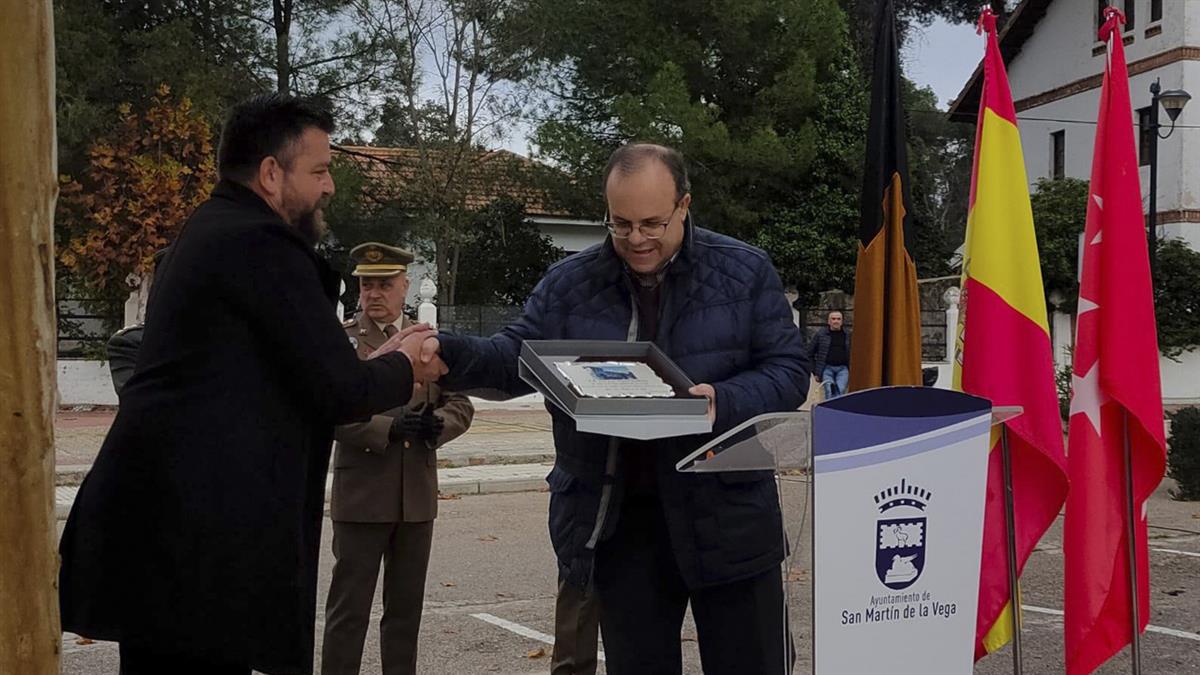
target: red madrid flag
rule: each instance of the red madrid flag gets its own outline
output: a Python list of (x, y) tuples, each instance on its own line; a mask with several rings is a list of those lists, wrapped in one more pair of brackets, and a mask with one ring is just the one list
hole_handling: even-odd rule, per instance
[(1149, 618), (1149, 575), (1145, 502), (1165, 474), (1165, 444), (1156, 327), (1127, 71), (1121, 35), (1122, 13), (1109, 7), (1100, 35), (1108, 47), (1096, 136), (1083, 248), (1068, 444), (1068, 471), (1071, 488), (1067, 498), (1064, 531), (1066, 671), (1070, 675), (1090, 673), (1131, 641), (1132, 623), (1124, 442), (1127, 432), (1131, 451), (1139, 632), (1144, 630)]

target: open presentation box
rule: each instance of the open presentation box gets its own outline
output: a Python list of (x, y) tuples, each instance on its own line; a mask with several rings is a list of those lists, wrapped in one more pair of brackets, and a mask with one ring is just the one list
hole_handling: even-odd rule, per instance
[[(713, 428), (707, 415), (708, 403), (706, 398), (687, 393), (694, 384), (680, 368), (652, 343), (594, 340), (528, 341), (523, 342), (519, 362), (519, 376), (575, 420), (579, 431), (643, 440), (707, 433)], [(599, 361), (643, 362), (650, 366), (662, 380), (674, 389), (674, 397), (665, 398), (601, 398), (579, 396), (555, 364), (563, 362)]]

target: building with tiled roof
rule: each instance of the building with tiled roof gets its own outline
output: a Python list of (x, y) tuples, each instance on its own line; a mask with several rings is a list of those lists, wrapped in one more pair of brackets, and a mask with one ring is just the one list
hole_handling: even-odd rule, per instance
[[(466, 157), (448, 155), (446, 151), (362, 146), (339, 146), (337, 150), (354, 160), (371, 183), (376, 199), (402, 199), (406, 188), (416, 181), (427, 180), (463, 186), (462, 202), (470, 209), (481, 208), (502, 197), (510, 197), (523, 202), (529, 220), (558, 247), (568, 254), (575, 253), (603, 240), (607, 232), (598, 218), (570, 212), (555, 203), (541, 179), (554, 168), (507, 150), (466, 150), (473, 155)], [(410, 266), (410, 305), (414, 299), (420, 279), (433, 276), (433, 264), (419, 258)], [(450, 172), (467, 172), (466, 180), (450, 180)]]
[[(1107, 49), (1097, 35), (1108, 0), (1023, 0), (1011, 11), (998, 39), (1007, 70), (1019, 126), (1026, 171), (1032, 188), (1038, 179), (1070, 177), (1086, 180), (1090, 177), (1100, 93)], [(1159, 80), (1162, 90), (1186, 89), (1200, 94), (1200, 2), (1177, 0), (1110, 0), (1127, 15), (1123, 38), (1128, 67), (1133, 118), (1139, 125), (1139, 163), (1144, 209), (1149, 207), (1151, 84)], [(1200, 250), (1200, 164), (1193, 159), (1200, 153), (1199, 106), (1194, 102), (1182, 114), (1172, 135), (1158, 143), (1157, 220), (1159, 237), (1180, 239)], [(1184, 353), (1179, 364), (1163, 357), (1160, 367), (1166, 404), (1200, 401), (1200, 352)], [(953, 119), (976, 121), (983, 75), (978, 67), (949, 109)], [(1074, 335), (1071, 317), (1057, 313), (1051, 322), (1058, 363), (1066, 363)], [(1160, 112), (1160, 123), (1169, 128), (1171, 123), (1165, 112)], [(981, 37), (979, 55), (984, 51)]]

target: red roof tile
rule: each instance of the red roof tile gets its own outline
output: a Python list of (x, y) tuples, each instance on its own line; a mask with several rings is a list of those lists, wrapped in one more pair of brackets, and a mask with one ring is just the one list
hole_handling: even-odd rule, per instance
[[(501, 197), (508, 196), (523, 202), (529, 216), (576, 217), (564, 209), (553, 205), (548, 189), (539, 186), (539, 173), (554, 172), (552, 167), (506, 150), (478, 150), (461, 153), (433, 149), (424, 151), (414, 148), (394, 148), (363, 146), (337, 146), (338, 150), (356, 162), (373, 185), (380, 199), (402, 198), (406, 188), (419, 180), (433, 182), (432, 193), (438, 193), (443, 187), (456, 184), (463, 190), (462, 199), (470, 210), (482, 207)], [(465, 175), (465, 180), (451, 180), (452, 176)], [(447, 189), (446, 198), (453, 202), (455, 198)]]

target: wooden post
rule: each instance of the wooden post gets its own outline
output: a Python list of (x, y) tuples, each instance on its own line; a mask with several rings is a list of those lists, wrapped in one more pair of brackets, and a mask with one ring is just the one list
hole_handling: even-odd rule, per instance
[(54, 440), (56, 329), (54, 306), (53, 214), (57, 193), (54, 100), (54, 47), (51, 0), (0, 0), (0, 91), (5, 101), (0, 107), (0, 317), (4, 317), (0, 331), (0, 672), (27, 675), (58, 675), (61, 634), (57, 589), (57, 534), (54, 513)]

